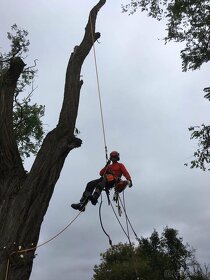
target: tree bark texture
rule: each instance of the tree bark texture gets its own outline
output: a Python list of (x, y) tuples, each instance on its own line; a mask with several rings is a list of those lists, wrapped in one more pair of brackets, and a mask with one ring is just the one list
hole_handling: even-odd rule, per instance
[(106, 0), (100, 0), (93, 8), (90, 13), (83, 40), (79, 46), (76, 46), (71, 54), (67, 67), (63, 102), (58, 123), (56, 127), (50, 132), (46, 136), (40, 149), (29, 173), (25, 171), (18, 151), (13, 129), (12, 115), (14, 94), (18, 79), (22, 72), (25, 65), (21, 58), (15, 58), (11, 60), (10, 67), (0, 78), (0, 279), (11, 280), (28, 280), (30, 276), (35, 253), (35, 249), (24, 253), (17, 252), (21, 249), (26, 249), (31, 248), (37, 245), (42, 222), (61, 171), (65, 160), (71, 150), (81, 146), (82, 141), (74, 136), (74, 132), (79, 103), (80, 91), (83, 81), (80, 80), (81, 68), (86, 57), (90, 51), (95, 41), (100, 37), (100, 33), (95, 32), (95, 25), (98, 12), (103, 5), (105, 4)]

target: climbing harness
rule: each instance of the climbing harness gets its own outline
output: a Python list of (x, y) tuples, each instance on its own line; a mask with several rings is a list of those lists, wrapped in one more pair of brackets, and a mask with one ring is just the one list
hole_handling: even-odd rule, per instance
[[(109, 189), (107, 194), (107, 191), (106, 193), (108, 197), (108, 205), (111, 205), (113, 211), (116, 218), (122, 229), (129, 241), (129, 243), (131, 243), (130, 240), (129, 225), (132, 230), (134, 234), (137, 241), (139, 241), (140, 240), (133, 227), (129, 218), (127, 214), (125, 202), (125, 197), (124, 190), (122, 191), (123, 195), (123, 203), (120, 196), (120, 193), (116, 191), (116, 188), (113, 197), (113, 201), (116, 203), (118, 211), (118, 214), (121, 218), (122, 213), (124, 212), (125, 215), (127, 232), (126, 231), (123, 226), (119, 219), (112, 203), (110, 199)], [(101, 215), (101, 209), (103, 200), (102, 199), (102, 193), (101, 196), (101, 200), (99, 208), (99, 213), (100, 221), (102, 220)], [(102, 229), (104, 228), (103, 226)], [(106, 232), (105, 234), (107, 235)]]

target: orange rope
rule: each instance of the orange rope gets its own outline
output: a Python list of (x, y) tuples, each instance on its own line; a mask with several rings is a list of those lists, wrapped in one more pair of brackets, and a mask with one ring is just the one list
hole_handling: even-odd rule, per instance
[(71, 221), (67, 226), (54, 236), (48, 240), (41, 244), (39, 244), (39, 245), (28, 249), (22, 250), (17, 251), (17, 253), (21, 253), (31, 251), (36, 249), (40, 247), (45, 245), (46, 244), (50, 242), (54, 239), (56, 238), (66, 230), (77, 218), (81, 213), (83, 211), (80, 211), (79, 214), (78, 213), (72, 221), (71, 219)]
[[(69, 224), (54, 236), (46, 241), (36, 246), (26, 249), (15, 251), (12, 252), (9, 256), (9, 257), (16, 253), (24, 253), (35, 250), (38, 248), (39, 248), (50, 242), (56, 238), (66, 230), (78, 217), (82, 212), (81, 210), (79, 213), (79, 214), (76, 215), (74, 219), (69, 222)], [(5, 276), (4, 280), (8, 280), (9, 270), (10, 264), (10, 260), (8, 257), (6, 268)]]

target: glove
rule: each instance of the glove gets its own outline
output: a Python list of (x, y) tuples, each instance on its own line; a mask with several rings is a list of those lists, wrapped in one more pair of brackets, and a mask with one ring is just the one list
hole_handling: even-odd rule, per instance
[(128, 179), (129, 185), (128, 187), (131, 188), (133, 186), (131, 178), (129, 181)]

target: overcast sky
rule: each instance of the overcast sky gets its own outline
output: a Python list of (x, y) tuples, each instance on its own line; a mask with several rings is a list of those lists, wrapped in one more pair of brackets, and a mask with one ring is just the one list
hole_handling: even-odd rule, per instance
[[(96, 30), (101, 33), (100, 43), (96, 43), (96, 49), (108, 151), (116, 150), (120, 152), (121, 159), (131, 174), (134, 187), (125, 191), (128, 215), (137, 234), (144, 237), (150, 236), (154, 228), (161, 232), (165, 226), (172, 227), (178, 230), (181, 237), (197, 250), (197, 258), (202, 263), (210, 263), (210, 252), (209, 248), (210, 238), (210, 202), (209, 173), (184, 167), (184, 163), (191, 162), (193, 153), (196, 148), (196, 142), (190, 140), (188, 129), (191, 125), (209, 124), (210, 114), (210, 103), (203, 98), (202, 88), (210, 86), (209, 74), (210, 64), (203, 65), (199, 71), (183, 73), (181, 69), (180, 51), (183, 45), (172, 43), (165, 45), (162, 39), (165, 33), (165, 25), (149, 18), (140, 12), (132, 16), (121, 13), (121, 3), (126, 3), (126, 0), (109, 0), (98, 15)], [(62, 102), (66, 67), (73, 48), (81, 42), (90, 9), (96, 4), (98, 0), (54, 0), (48, 1), (38, 0), (34, 1), (20, 0), (0, 0), (1, 42), (2, 51), (6, 51), (7, 46), (6, 33), (14, 22), (20, 27), (29, 31), (30, 53), (26, 59), (27, 65), (32, 65), (34, 59), (38, 59), (37, 67), (39, 71), (35, 83), (38, 87), (34, 96), (33, 101), (46, 106), (46, 113), (44, 118), (45, 130), (49, 131), (56, 126)], [(71, 152), (66, 160), (42, 226), (39, 243), (46, 241), (65, 227), (78, 212), (70, 207), (71, 203), (78, 202), (87, 182), (98, 177), (98, 172), (105, 163), (104, 147), (93, 56), (92, 51), (86, 59), (81, 72), (84, 83), (82, 87), (77, 126), (83, 143), (82, 147)], [(91, 280), (94, 265), (100, 263), (100, 253), (109, 248), (108, 241), (100, 226), (98, 212), (98, 205), (94, 207), (90, 204), (69, 229), (53, 241), (38, 249), (30, 280), (70, 280)], [(114, 244), (127, 240), (103, 194), (103, 205), (102, 210), (104, 226), (111, 237)], [(30, 169), (32, 158), (26, 164), (26, 169)], [(124, 222), (124, 216), (120, 219)], [(134, 235), (131, 241), (135, 241)]]

